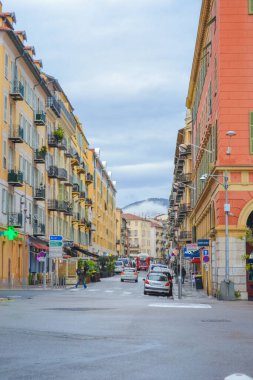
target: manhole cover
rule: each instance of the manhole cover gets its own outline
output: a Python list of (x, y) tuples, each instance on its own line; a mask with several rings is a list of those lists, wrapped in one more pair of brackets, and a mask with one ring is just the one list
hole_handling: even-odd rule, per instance
[(214, 323), (223, 322), (231, 322), (231, 320), (223, 319), (209, 319), (207, 320), (201, 320), (201, 322), (210, 322)]

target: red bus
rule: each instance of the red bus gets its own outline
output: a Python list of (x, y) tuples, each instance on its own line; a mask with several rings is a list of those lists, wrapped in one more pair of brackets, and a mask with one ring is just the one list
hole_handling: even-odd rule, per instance
[(137, 255), (136, 262), (136, 266), (137, 270), (148, 270), (150, 263), (150, 257), (149, 255), (144, 253), (141, 253)]

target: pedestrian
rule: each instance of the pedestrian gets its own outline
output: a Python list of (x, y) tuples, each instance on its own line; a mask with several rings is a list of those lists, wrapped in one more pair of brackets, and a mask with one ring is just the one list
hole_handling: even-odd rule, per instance
[(186, 275), (186, 271), (184, 267), (182, 267), (182, 284), (184, 284), (185, 277)]
[(78, 280), (75, 286), (77, 288), (79, 284), (83, 284), (84, 288), (88, 288), (87, 287), (85, 280), (85, 276), (86, 272), (85, 268), (77, 268), (76, 273), (78, 277)]

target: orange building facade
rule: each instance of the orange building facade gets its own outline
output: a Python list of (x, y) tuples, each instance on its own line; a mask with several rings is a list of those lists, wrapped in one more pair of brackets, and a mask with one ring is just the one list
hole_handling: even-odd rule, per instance
[[(253, 298), (253, 274), (251, 270), (246, 270), (245, 253), (250, 254), (253, 248), (250, 244), (253, 225), (253, 46), (252, 42), (253, 32), (253, 2), (249, 0), (203, 0), (202, 5), (189, 87), (186, 105), (192, 111), (192, 210), (190, 218), (194, 233), (192, 240), (205, 239), (210, 239), (209, 251), (210, 261), (204, 271), (201, 259), (198, 270), (202, 273), (205, 286), (210, 294), (219, 294), (219, 286), (225, 275), (225, 216), (224, 207), (225, 201), (224, 176), (228, 176), (228, 202), (230, 209), (228, 220), (229, 256), (229, 279), (234, 282), (235, 289), (242, 299)], [(207, 180), (203, 182), (200, 179), (203, 174), (208, 174)]]

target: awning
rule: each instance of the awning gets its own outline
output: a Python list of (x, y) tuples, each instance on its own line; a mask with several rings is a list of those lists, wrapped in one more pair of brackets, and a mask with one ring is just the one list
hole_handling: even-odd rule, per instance
[(73, 251), (78, 251), (88, 256), (95, 258), (99, 258), (99, 255), (92, 253), (86, 250), (79, 247), (79, 246), (75, 246), (70, 249)]
[(193, 258), (191, 261), (191, 263), (200, 263), (200, 258)]
[(29, 244), (30, 246), (35, 248), (38, 249), (45, 250), (49, 250), (48, 243), (48, 242), (38, 238), (36, 238), (29, 236)]

